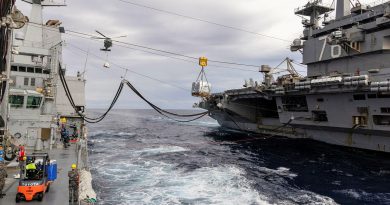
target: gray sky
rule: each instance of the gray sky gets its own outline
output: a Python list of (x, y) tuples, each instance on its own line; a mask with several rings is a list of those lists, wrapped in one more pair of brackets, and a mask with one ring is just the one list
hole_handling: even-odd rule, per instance
[[(87, 33), (95, 35), (94, 30), (98, 30), (109, 36), (127, 35), (127, 37), (119, 40), (197, 57), (206, 56), (210, 59), (227, 61), (258, 65), (267, 64), (275, 66), (287, 56), (301, 63), (301, 55), (297, 53), (291, 53), (288, 49), (289, 43), (260, 36), (237, 31), (209, 24), (130, 5), (117, 0), (67, 0), (67, 7), (56, 8), (48, 7), (44, 9), (44, 21), (51, 19), (60, 19), (66, 29)], [(294, 9), (305, 4), (308, 0), (277, 0), (273, 1), (265, 0), (159, 0), (128, 0), (135, 2), (186, 15), (289, 40), (299, 37), (302, 31), (301, 19), (294, 15)], [(191, 85), (200, 71), (199, 66), (186, 62), (133, 50), (114, 45), (108, 56), (108, 61), (121, 65), (135, 71), (186, 89), (183, 90), (130, 73), (126, 76), (144, 95), (156, 104), (164, 108), (187, 109), (200, 100), (190, 95)], [(105, 53), (100, 51), (103, 43), (80, 38), (68, 35), (63, 35), (67, 45), (64, 49), (64, 61), (70, 74), (74, 74), (79, 70), (83, 71), (86, 55), (74, 46), (90, 51), (92, 55), (99, 55), (100, 59), (91, 56), (88, 60), (86, 76), (87, 80), (86, 95), (88, 108), (106, 108), (114, 95), (124, 71), (113, 65), (108, 69), (102, 66), (106, 57)], [(206, 72), (209, 80), (213, 87), (213, 92), (220, 92), (227, 89), (242, 87), (245, 79), (252, 78), (260, 82), (262, 78), (260, 73), (222, 68), (207, 67)], [(125, 88), (116, 108), (148, 108), (144, 103)], [(17, 5), (25, 14), (29, 16), (29, 5), (18, 0)], [(257, 71), (253, 68), (226, 65), (225, 67), (235, 67)], [(297, 66), (297, 70), (304, 71), (304, 69)]]

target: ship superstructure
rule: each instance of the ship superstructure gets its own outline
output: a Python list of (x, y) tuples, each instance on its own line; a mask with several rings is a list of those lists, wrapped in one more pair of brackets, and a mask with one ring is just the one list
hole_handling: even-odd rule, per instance
[[(28, 148), (39, 150), (52, 148), (60, 138), (60, 119), (64, 117), (72, 121), (65, 124), (77, 127), (69, 131), (80, 130), (83, 119), (77, 115), (65, 97), (65, 93), (59, 80), (58, 71), (66, 72), (62, 60), (62, 50), (63, 42), (60, 35), (65, 31), (59, 20), (49, 20), (44, 23), (42, 17), (42, 11), (44, 7), (51, 6), (66, 6), (62, 3), (56, 3), (52, 1), (46, 1), (24, 0), (25, 2), (30, 3), (32, 7), (29, 23), (20, 30), (15, 30), (13, 34), (13, 48), (18, 52), (12, 56), (11, 63), (11, 82), (9, 92), (9, 115), (8, 120), (9, 132), (15, 141), (15, 145), (24, 145)], [(77, 93), (76, 103), (79, 108), (83, 109), (85, 102), (84, 92), (85, 80), (80, 76), (75, 77), (67, 77), (69, 83)]]
[[(265, 76), (262, 84), (246, 83), (246, 88), (226, 91), (222, 93), (212, 94), (198, 105), (210, 111), (210, 116), (216, 119), (224, 127), (246, 131), (283, 136), (301, 138), (309, 138), (332, 144), (386, 152), (390, 152), (390, 60), (390, 1), (384, 1), (372, 6), (357, 3), (352, 5), (350, 0), (336, 0), (336, 18), (329, 21), (329, 13), (335, 9), (319, 0), (312, 0), (302, 7), (295, 10), (295, 14), (301, 16), (304, 28), (303, 35), (292, 43), (290, 51), (300, 51), (303, 56), (303, 64), (307, 65), (307, 77), (302, 77), (290, 69), (287, 75), (280, 76), (274, 81), (273, 68), (263, 65), (260, 70)], [(291, 65), (291, 61), (287, 59), (287, 64)]]
[[(51, 20), (43, 21), (42, 12), (44, 7), (65, 6), (64, 2), (59, 3), (52, 0), (22, 0), (31, 5), (31, 15), (27, 18), (13, 6), (12, 14), (7, 17), (11, 23), (8, 44), (7, 76), (5, 90), (1, 91), (4, 98), (1, 105), (1, 118), (0, 123), (1, 131), (0, 135), (4, 134), (4, 142), (7, 161), (12, 161), (21, 145), (28, 154), (37, 152), (49, 153), (51, 159), (57, 160), (59, 182), (51, 185), (52, 197), (48, 197), (42, 204), (68, 204), (68, 191), (67, 174), (72, 164), (77, 164), (80, 174), (80, 182), (79, 199), (83, 204), (92, 199), (96, 199), (96, 195), (92, 188), (91, 175), (89, 171), (88, 156), (87, 130), (83, 115), (85, 108), (85, 78), (79, 73), (75, 76), (65, 76), (66, 70), (62, 57), (62, 50), (64, 43), (61, 36), (65, 31), (60, 20)], [(9, 177), (10, 181), (6, 197), (0, 199), (0, 203), (12, 204), (18, 191), (17, 187), (18, 183), (12, 178), (14, 169), (9, 169)], [(62, 147), (64, 143), (60, 141), (61, 137), (61, 130), (68, 132), (75, 142), (70, 148)], [(67, 89), (72, 89), (73, 100), (70, 104), (63, 84), (66, 80)]]

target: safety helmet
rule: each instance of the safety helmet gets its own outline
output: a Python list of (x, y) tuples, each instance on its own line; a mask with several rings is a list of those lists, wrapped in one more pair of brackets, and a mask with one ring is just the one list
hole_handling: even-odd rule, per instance
[(77, 168), (76, 164), (72, 164), (71, 168), (74, 169), (76, 169)]
[(27, 159), (27, 157), (25, 155), (23, 158), (23, 161), (26, 161)]

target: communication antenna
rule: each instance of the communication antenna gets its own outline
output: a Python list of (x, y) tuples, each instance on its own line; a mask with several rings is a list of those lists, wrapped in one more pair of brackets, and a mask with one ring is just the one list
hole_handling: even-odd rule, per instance
[(90, 49), (88, 48), (86, 56), (86, 58), (83, 71), (80, 75), (81, 78), (81, 75), (83, 79), (84, 79), (87, 68), (87, 66), (89, 55)]
[(124, 80), (126, 80), (126, 77), (129, 70), (127, 69), (125, 69), (125, 72), (123, 76), (120, 77)]

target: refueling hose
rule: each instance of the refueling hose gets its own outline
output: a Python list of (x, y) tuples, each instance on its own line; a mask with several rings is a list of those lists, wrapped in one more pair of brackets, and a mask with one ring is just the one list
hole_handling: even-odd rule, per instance
[(86, 122), (91, 123), (97, 123), (102, 121), (112, 109), (116, 103), (123, 89), (124, 84), (121, 82), (118, 89), (116, 94), (113, 100), (112, 101), (110, 106), (105, 113), (100, 116), (96, 118), (91, 118), (86, 116), (82, 113), (80, 111), (75, 104), (72, 96), (67, 83), (63, 72), (61, 68), (59, 70), (59, 74), (61, 82), (65, 91), (65, 93), (71, 105), (77, 114), (85, 120)]
[[(138, 97), (139, 97), (143, 100), (157, 112), (161, 115), (177, 122), (191, 122), (199, 119), (207, 115), (209, 112), (205, 112), (194, 114), (179, 114), (168, 111), (161, 108), (155, 105), (145, 98), (130, 82), (126, 80), (122, 80), (117, 91), (115, 96), (112, 101), (111, 104), (105, 113), (100, 116), (96, 118), (92, 118), (85, 116), (85, 114), (80, 112), (80, 111), (75, 104), (69, 88), (65, 78), (63, 70), (59, 66), (59, 73), (60, 79), (64, 89), (66, 95), (71, 105), (77, 114), (88, 123), (98, 123), (102, 121), (112, 109), (121, 95), (125, 83)], [(172, 117), (171, 116), (186, 118), (191, 117), (196, 117), (189, 120), (179, 120)]]
[[(126, 83), (131, 90), (138, 96), (143, 100), (157, 112), (161, 115), (177, 122), (191, 122), (201, 118), (208, 114), (208, 112), (205, 112), (194, 114), (185, 115), (181, 114), (173, 113), (166, 110), (164, 110), (155, 105), (145, 98), (131, 83), (127, 81)], [(169, 115), (175, 116), (178, 117), (196, 117), (196, 118), (188, 120), (180, 120), (173, 118), (170, 116)]]

